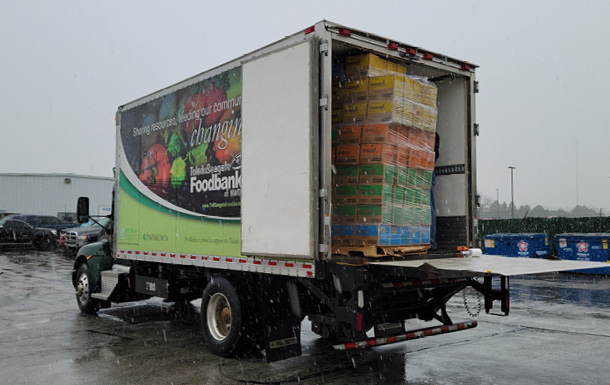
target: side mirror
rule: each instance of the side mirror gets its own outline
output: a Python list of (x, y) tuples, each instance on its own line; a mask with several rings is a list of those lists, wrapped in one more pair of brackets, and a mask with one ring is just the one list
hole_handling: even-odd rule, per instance
[(88, 221), (89, 219), (89, 198), (87, 197), (79, 197), (77, 203), (77, 217), (79, 223), (84, 223)]

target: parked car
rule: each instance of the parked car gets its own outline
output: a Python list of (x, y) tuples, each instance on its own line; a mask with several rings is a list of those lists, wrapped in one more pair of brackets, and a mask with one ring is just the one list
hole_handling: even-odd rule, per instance
[(22, 220), (15, 219), (11, 216), (8, 216), (0, 219), (0, 247), (28, 247), (32, 246), (38, 250), (47, 250), (54, 244), (56, 230), (45, 228), (36, 228)]
[(106, 233), (105, 229), (111, 224), (110, 218), (105, 217), (103, 218), (97, 219), (98, 224), (95, 221), (91, 220), (78, 227), (62, 230), (62, 233), (66, 234), (64, 242), (64, 246), (69, 252), (74, 253), (81, 247), (89, 243), (95, 242), (101, 239)]
[(55, 243), (55, 240), (58, 236), (60, 230), (70, 228), (74, 226), (74, 223), (64, 222), (53, 216), (41, 215), (31, 215), (15, 214), (4, 217), (12, 219), (24, 221), (34, 228), (46, 228), (51, 230), (55, 238), (54, 238), (52, 243)]

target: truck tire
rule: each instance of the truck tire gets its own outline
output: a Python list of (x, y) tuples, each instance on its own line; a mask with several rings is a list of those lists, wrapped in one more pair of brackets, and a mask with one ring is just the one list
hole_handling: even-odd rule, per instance
[(244, 351), (248, 346), (246, 334), (243, 330), (245, 317), (244, 311), (245, 309), (233, 284), (223, 277), (214, 277), (204, 290), (202, 299), (201, 310), (201, 321), (204, 338), (207, 346), (214, 354), (224, 357), (232, 357)]
[(95, 314), (99, 309), (100, 303), (90, 297), (94, 289), (91, 285), (91, 276), (89, 272), (87, 264), (83, 263), (78, 268), (76, 276), (76, 298), (79, 309), (82, 313), (91, 314)]

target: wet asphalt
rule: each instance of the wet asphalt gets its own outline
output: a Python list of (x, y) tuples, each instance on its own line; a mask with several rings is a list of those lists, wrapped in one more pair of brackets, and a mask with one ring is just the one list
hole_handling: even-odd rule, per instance
[[(607, 365), (610, 358), (610, 277), (558, 274), (512, 278), (511, 313), (508, 317), (482, 313), (474, 317), (479, 307), (477, 296), (469, 290), (465, 300), (460, 292), (447, 306), (454, 322), (476, 319), (480, 325), (475, 329), (349, 353), (330, 350), (328, 343), (311, 332), (309, 321), (303, 321), (303, 356), (270, 364), (266, 364), (262, 354), (234, 359), (220, 358), (208, 352), (201, 336), (199, 322), (199, 300), (184, 308), (157, 299), (116, 305), (93, 316), (79, 314), (70, 279), (72, 260), (59, 254), (26, 250), (0, 251), (0, 384), (413, 384), (610, 384), (610, 372)], [(413, 323), (412, 328), (422, 327), (421, 323)]]

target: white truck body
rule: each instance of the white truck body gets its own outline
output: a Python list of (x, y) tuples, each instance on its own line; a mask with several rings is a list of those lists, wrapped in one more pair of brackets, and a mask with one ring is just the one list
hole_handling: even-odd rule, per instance
[[(122, 180), (127, 180), (144, 196), (176, 212), (205, 218), (205, 214), (190, 212), (159, 197), (146, 188), (126, 160), (125, 147), (121, 139), (121, 131), (132, 131), (135, 127), (126, 125), (123, 116), (131, 110), (139, 108), (231, 70), (240, 70), (242, 79), (241, 112), (241, 216), (235, 220), (240, 223), (240, 248), (238, 253), (217, 253), (214, 247), (199, 247), (196, 253), (161, 247), (158, 242), (122, 242), (121, 237), (116, 237), (115, 248), (119, 258), (214, 267), (220, 262), (224, 268), (252, 271), (264, 271), (290, 275), (315, 276), (315, 269), (301, 266), (313, 266), (317, 261), (333, 259), (331, 248), (331, 175), (333, 168), (331, 161), (331, 130), (332, 90), (331, 69), (333, 61), (352, 52), (369, 52), (405, 62), (413, 74), (437, 79), (439, 111), (437, 130), (441, 138), (441, 150), (437, 165), (438, 180), (435, 191), (437, 204), (438, 238), (441, 247), (467, 246), (476, 248), (476, 182), (475, 155), (477, 128), (474, 121), (475, 65), (401, 44), (394, 49), (393, 41), (354, 30), (347, 34), (344, 27), (328, 22), (320, 22), (311, 30), (303, 31), (228, 63), (121, 107), (118, 114), (118, 137), (119, 192)], [(255, 257), (273, 257), (307, 262), (297, 264), (293, 272), (288, 268), (264, 269), (264, 265), (254, 265)], [(116, 228), (121, 231), (127, 227), (121, 220), (122, 202), (120, 197)], [(127, 229), (140, 235), (149, 231), (142, 223)], [(185, 254), (182, 258), (164, 259), (162, 254)]]

